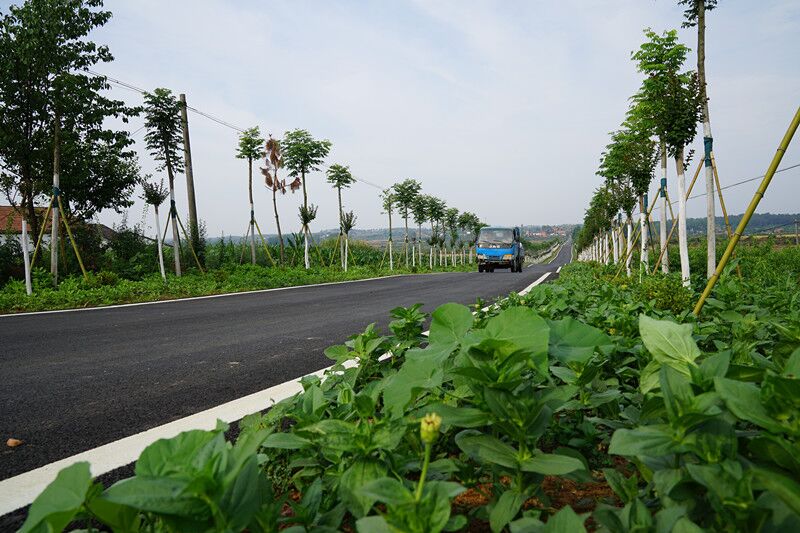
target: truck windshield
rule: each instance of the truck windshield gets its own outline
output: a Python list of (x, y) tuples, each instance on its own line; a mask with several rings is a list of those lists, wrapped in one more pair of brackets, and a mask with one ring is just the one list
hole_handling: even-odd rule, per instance
[(510, 246), (513, 242), (513, 231), (510, 229), (493, 229), (485, 228), (480, 231), (478, 239), (478, 245), (487, 244), (497, 245), (500, 244)]

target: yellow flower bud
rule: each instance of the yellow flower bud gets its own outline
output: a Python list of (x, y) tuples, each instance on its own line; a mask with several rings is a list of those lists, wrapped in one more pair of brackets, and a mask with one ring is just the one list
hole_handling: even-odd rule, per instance
[(420, 436), (423, 443), (428, 444), (433, 444), (437, 439), (442, 420), (440, 416), (434, 413), (429, 413), (422, 418), (420, 424)]

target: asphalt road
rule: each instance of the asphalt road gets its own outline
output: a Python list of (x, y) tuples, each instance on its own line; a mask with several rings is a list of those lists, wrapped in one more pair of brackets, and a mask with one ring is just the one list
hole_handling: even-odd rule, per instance
[(0, 455), (0, 479), (5, 479), (62, 458), (155, 427), (318, 370), (331, 364), (322, 352), (326, 347), (342, 342), (374, 321), (385, 330), (391, 308), (423, 302), (427, 312), (446, 302), (474, 303), (477, 297), (489, 301), (515, 290), (519, 291), (546, 273), (569, 261), (570, 251), (566, 245), (552, 264), (531, 266), (516, 274), (503, 269), (492, 273), (452, 273), (406, 276), (351, 283), (134, 306), (45, 314), (0, 316), (0, 437), (22, 439), (26, 444), (13, 449), (3, 446)]

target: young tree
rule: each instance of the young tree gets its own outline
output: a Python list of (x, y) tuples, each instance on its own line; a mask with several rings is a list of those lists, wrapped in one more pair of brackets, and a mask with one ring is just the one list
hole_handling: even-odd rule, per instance
[(349, 239), (349, 233), (355, 226), (357, 218), (352, 210), (343, 214), (341, 218), (341, 226), (344, 233), (344, 259), (343, 268), (345, 272), (348, 270)]
[(253, 160), (262, 158), (266, 155), (262, 147), (265, 142), (257, 126), (246, 130), (240, 134), (238, 148), (236, 157), (240, 159), (246, 159), (248, 164), (248, 189), (250, 210), (249, 227), (251, 255), (251, 264), (256, 265), (256, 248), (254, 235), (256, 231), (255, 222), (253, 193), (252, 188), (252, 176)]
[(468, 212), (464, 212), (459, 216), (458, 223), (460, 229), (471, 236), (467, 243), (469, 247), (469, 261), (472, 265), (472, 257), (473, 247), (475, 244), (481, 225), (480, 219), (474, 213)]
[(430, 195), (417, 195), (412, 204), (411, 209), (414, 221), (417, 225), (417, 244), (418, 248), (415, 252), (420, 268), (422, 265), (422, 225), (428, 218), (428, 208), (430, 201)]
[[(28, 0), (19, 6), (10, 6), (7, 13), (0, 18), (0, 111), (0, 185), (11, 205), (20, 205), (36, 236), (40, 231), (42, 222), (37, 215), (35, 204), (54, 195), (61, 200), (66, 216), (73, 220), (83, 220), (106, 208), (118, 210), (129, 206), (138, 176), (135, 153), (128, 149), (133, 142), (127, 132), (119, 132), (104, 127), (106, 117), (120, 117), (125, 121), (137, 111), (126, 107), (123, 102), (106, 98), (101, 92), (109, 88), (106, 78), (89, 75), (84, 71), (99, 63), (114, 60), (108, 48), (85, 39), (94, 28), (103, 26), (111, 17), (111, 13), (103, 10), (101, 0), (78, 0), (55, 2), (44, 0)], [(59, 210), (54, 208), (51, 243), (51, 269), (57, 282), (58, 227)]]
[(183, 161), (179, 154), (179, 148), (183, 140), (180, 122), (180, 105), (169, 89), (157, 88), (151, 93), (146, 93), (144, 97), (145, 103), (145, 126), (147, 131), (145, 138), (147, 147), (155, 160), (159, 162), (158, 170), (167, 170), (170, 195), (170, 216), (172, 223), (174, 261), (176, 275), (180, 277), (181, 273), (179, 238), (174, 186), (174, 175), (183, 171)]
[(346, 269), (346, 264), (345, 251), (346, 246), (341, 237), (345, 234), (343, 223), (343, 218), (344, 214), (342, 204), (342, 188), (348, 188), (357, 181), (352, 175), (348, 167), (338, 164), (333, 164), (328, 168), (327, 175), (327, 180), (337, 191), (339, 212), (338, 213), (339, 222), (340, 254), (341, 266)]
[[(682, 25), (685, 28), (697, 26), (697, 73), (700, 103), (702, 114), (704, 141), (704, 160), (706, 183), (707, 226), (707, 277), (711, 277), (716, 269), (716, 230), (714, 178), (712, 162), (713, 139), (711, 129), (707, 90), (707, 83), (705, 69), (705, 33), (706, 25), (705, 20), (706, 12), (715, 9), (718, 0), (678, 0), (678, 4), (688, 6), (684, 13), (685, 20)], [(666, 257), (663, 264), (667, 264)]]
[(408, 251), (409, 237), (408, 222), (409, 212), (413, 205), (415, 199), (421, 189), (421, 185), (418, 181), (411, 179), (407, 179), (393, 186), (396, 203), (402, 214), (405, 224), (405, 231), (404, 250), (406, 267), (409, 268), (409, 255)]
[(454, 257), (456, 240), (458, 236), (458, 224), (459, 210), (454, 207), (446, 209), (444, 218), (446, 224), (446, 228), (449, 233), (450, 239), (450, 244), (451, 262), (454, 267), (455, 263), (455, 259)]
[(310, 268), (309, 246), (310, 230), (310, 223), (316, 219), (318, 207), (313, 204), (309, 204), (308, 207), (301, 205), (299, 208), (299, 216), (303, 233), (304, 259), (304, 264), (306, 269)]
[[(309, 207), (306, 183), (306, 175), (311, 172), (319, 170), (331, 147), (331, 142), (327, 140), (315, 140), (307, 130), (296, 129), (285, 133), (283, 141), (281, 142), (284, 166), (289, 170), (289, 175), (296, 178), (300, 176), (303, 193), (303, 204), (300, 214), (301, 221), (307, 219), (309, 223), (316, 217), (316, 207)], [(306, 225), (302, 229), (305, 240), (305, 268), (310, 268), (310, 263), (308, 251), (308, 240), (310, 236), (310, 227)]]
[(395, 204), (395, 197), (391, 188), (383, 190), (381, 195), (382, 199), (382, 206), (385, 212), (388, 216), (389, 227), (388, 250), (390, 271), (393, 270), (393, 253), (392, 244), (393, 240), (392, 231), (392, 215)]
[[(164, 266), (159, 215), (159, 207), (169, 195), (168, 189), (164, 186), (163, 179), (158, 183), (149, 181), (153, 176), (147, 175), (141, 180), (141, 184), (143, 191), (142, 197), (146, 204), (153, 206), (154, 210), (155, 228), (156, 232), (158, 252), (158, 257), (160, 272), (164, 281), (166, 281), (165, 268)], [(221, 246), (224, 248), (224, 241)]]
[[(441, 248), (444, 244), (443, 236), (444, 232), (440, 230), (447, 206), (445, 202), (439, 198), (431, 196), (428, 199), (427, 213), (431, 224), (432, 241), (433, 239), (432, 247), (436, 247)], [(438, 256), (441, 264), (441, 252)], [(433, 250), (431, 250), (431, 256), (433, 256)]]
[(278, 189), (282, 194), (286, 194), (286, 187), (285, 180), (279, 180), (278, 175), (278, 170), (283, 167), (283, 162), (281, 153), (280, 142), (270, 136), (266, 143), (266, 167), (261, 169), (262, 174), (265, 178), (265, 184), (272, 192), (272, 199), (280, 250), (280, 262), (282, 266), (285, 261), (285, 247), (284, 240), (281, 229), (276, 197)]
[[(633, 251), (632, 226), (632, 212), (638, 196), (640, 203), (640, 227), (642, 231), (642, 242), (646, 243), (647, 232), (646, 207), (642, 208), (644, 195), (647, 191), (652, 180), (656, 156), (655, 143), (641, 116), (641, 111), (635, 105), (629, 112), (622, 129), (612, 133), (611, 142), (603, 153), (598, 174), (605, 178), (608, 190), (617, 198), (616, 203), (627, 216), (628, 234), (627, 238), (626, 267), (628, 275), (631, 276), (630, 261)], [(647, 250), (644, 246), (641, 261), (646, 265), (647, 257)]]
[(685, 160), (685, 147), (695, 138), (697, 125), (701, 112), (701, 105), (696, 74), (692, 71), (680, 72), (690, 49), (678, 42), (677, 31), (671, 30), (659, 35), (648, 29), (645, 33), (647, 40), (633, 56), (638, 68), (645, 76), (642, 86), (634, 98), (638, 103), (641, 114), (657, 135), (666, 145), (668, 154), (675, 160), (678, 177), (679, 228), (679, 247), (683, 284), (689, 286), (690, 274), (686, 228), (686, 191), (684, 170)]

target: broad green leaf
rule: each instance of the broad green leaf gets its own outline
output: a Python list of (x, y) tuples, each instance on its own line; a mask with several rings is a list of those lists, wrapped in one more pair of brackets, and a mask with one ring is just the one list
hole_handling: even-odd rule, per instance
[(394, 529), (389, 526), (383, 516), (370, 516), (357, 520), (356, 527), (358, 533), (397, 533)]
[(469, 407), (457, 407), (440, 403), (435, 403), (427, 406), (419, 411), (419, 416), (423, 416), (428, 413), (437, 413), (442, 419), (442, 425), (464, 428), (474, 428), (484, 426), (489, 423), (489, 417), (487, 413), (480, 409)]
[(349, 511), (357, 518), (361, 518), (367, 514), (376, 500), (374, 496), (364, 493), (359, 490), (371, 482), (382, 478), (386, 473), (386, 468), (376, 461), (368, 459), (360, 459), (350, 466), (339, 478), (339, 498), (346, 504)]
[(800, 379), (800, 348), (796, 348), (793, 352), (787, 361), (782, 372), (782, 376), (789, 378), (796, 378)]
[(425, 516), (427, 524), (425, 531), (429, 531), (432, 533), (437, 533), (443, 530), (449, 523), (451, 511), (451, 499), (466, 489), (457, 483), (440, 481), (429, 481), (424, 487), (422, 498), (418, 511)]
[(763, 428), (776, 433), (782, 433), (784, 429), (781, 424), (772, 418), (762, 405), (758, 388), (756, 385), (719, 377), (715, 380), (715, 389), (731, 412), (739, 418), (753, 423)]
[(464, 430), (456, 436), (456, 443), (461, 450), (480, 462), (486, 462), (510, 468), (518, 467), (517, 450), (511, 446), (490, 435), (486, 435), (473, 430)]
[(756, 479), (766, 488), (773, 493), (779, 498), (795, 513), (800, 515), (800, 483), (795, 480), (776, 472), (760, 468), (754, 468), (753, 471)]
[(687, 365), (694, 362), (701, 353), (692, 336), (692, 324), (679, 324), (666, 320), (658, 320), (650, 318), (645, 315), (640, 315), (639, 323), (640, 335), (645, 346), (655, 359), (662, 363), (671, 362), (681, 362)]
[(612, 468), (604, 468), (603, 471), (605, 479), (608, 484), (621, 500), (626, 504), (636, 498), (638, 494), (638, 479), (635, 474), (628, 478), (624, 477), (622, 473)]
[(512, 489), (504, 492), (494, 505), (489, 515), (491, 531), (495, 532), (500, 532), (518, 513), (526, 499), (526, 495)]
[(612, 345), (610, 337), (598, 329), (569, 317), (560, 320), (548, 321), (550, 327), (549, 340), (549, 352), (551, 356), (563, 363), (578, 362), (583, 364), (592, 356), (596, 347)]
[(224, 491), (218, 503), (219, 508), (225, 517), (230, 531), (240, 531), (246, 528), (263, 503), (264, 496), (259, 489), (259, 477), (261, 473), (256, 455), (251, 455), (228, 485), (223, 488)]
[(414, 502), (414, 497), (410, 490), (405, 487), (400, 481), (394, 478), (384, 477), (368, 482), (358, 490), (365, 498), (370, 498), (391, 505), (402, 505)]
[(422, 390), (438, 387), (442, 383), (443, 373), (441, 362), (435, 359), (407, 359), (399, 371), (389, 378), (384, 388), (383, 394), (385, 408), (393, 418), (399, 418), (403, 416), (406, 408), (415, 396)]
[(91, 513), (105, 525), (109, 527), (116, 533), (134, 533), (140, 531), (141, 523), (141, 519), (140, 512), (134, 508), (109, 501), (100, 496), (90, 499), (86, 504)]
[(633, 456), (643, 456), (658, 457), (672, 453), (675, 449), (670, 428), (666, 425), (641, 426), (633, 429), (619, 429), (614, 432), (609, 447), (609, 453), (614, 455)]
[(513, 342), (520, 349), (530, 354), (536, 368), (544, 375), (548, 375), (547, 355), (548, 351), (549, 329), (548, 323), (532, 310), (526, 307), (513, 307), (502, 312), (488, 321), (485, 330), (487, 336), (494, 339)]
[(531, 472), (547, 475), (561, 475), (584, 469), (584, 465), (579, 459), (563, 455), (539, 453), (521, 462), (520, 467), (522, 471)]
[(289, 449), (300, 449), (310, 445), (310, 441), (293, 433), (284, 433), (283, 432), (270, 434), (264, 441), (262, 445), (266, 448)]
[(210, 511), (204, 502), (195, 496), (185, 493), (189, 484), (187, 481), (164, 477), (143, 477), (137, 476), (117, 482), (104, 492), (103, 497), (112, 502), (136, 508), (142, 511), (188, 518), (200, 521), (208, 520), (211, 516)]
[(135, 465), (135, 472), (137, 476), (167, 476), (182, 472), (186, 472), (197, 458), (202, 449), (218, 436), (218, 431), (189, 430), (169, 439), (161, 439), (148, 446), (141, 454)]
[(543, 532), (546, 533), (586, 533), (584, 525), (585, 518), (575, 513), (571, 507), (567, 505), (550, 518), (545, 525)]
[(447, 344), (453, 346), (461, 342), (462, 338), (471, 327), (473, 323), (473, 316), (470, 310), (465, 306), (453, 303), (447, 303), (437, 308), (432, 314), (432, 319), (428, 339), (431, 344)]
[(60, 471), (56, 477), (33, 502), (28, 512), (28, 516), (19, 531), (23, 533), (35, 531), (62, 531), (72, 520), (82, 507), (88, 491), (92, 483), (92, 478), (88, 462), (78, 462)]

